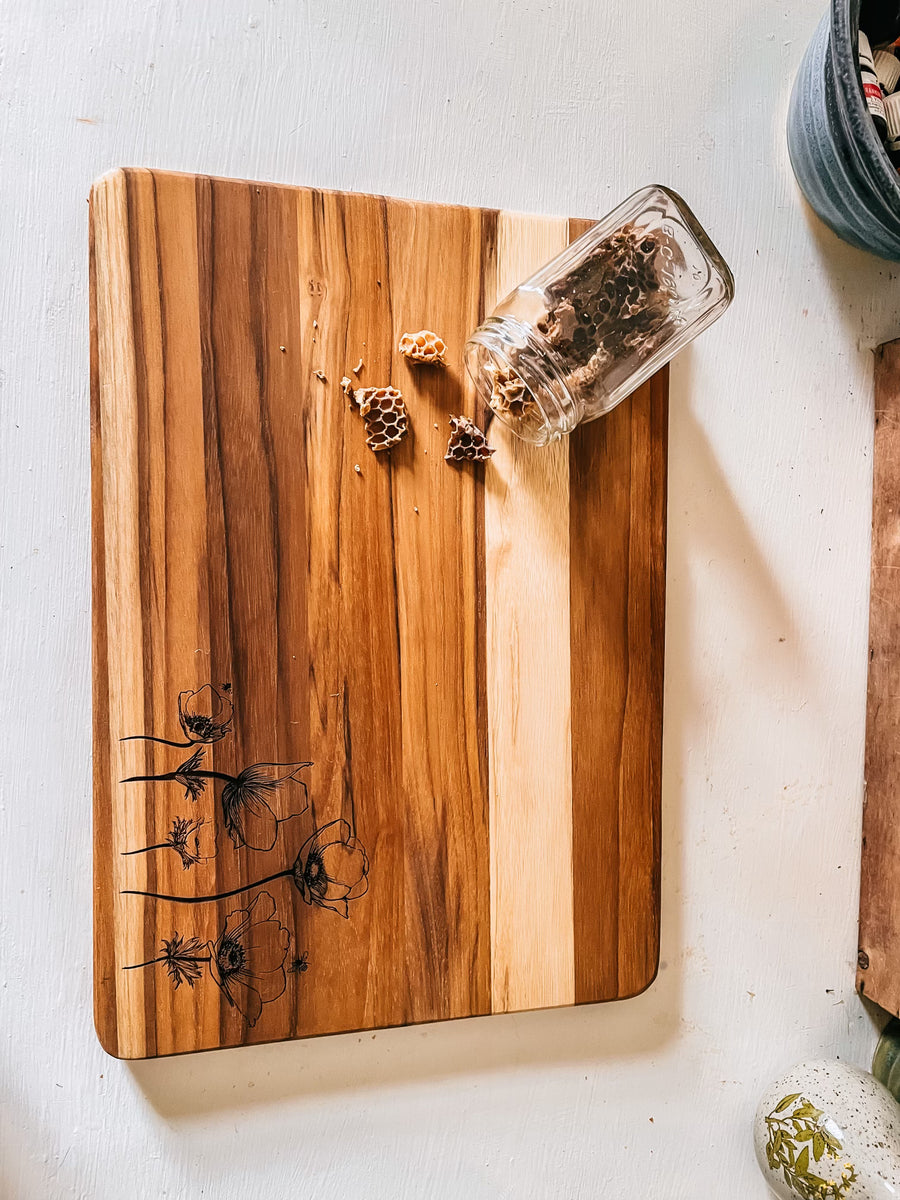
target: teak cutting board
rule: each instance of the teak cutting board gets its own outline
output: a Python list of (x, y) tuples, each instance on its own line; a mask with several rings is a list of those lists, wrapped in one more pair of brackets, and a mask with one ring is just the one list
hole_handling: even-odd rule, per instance
[[(658, 960), (667, 414), (667, 376), (661, 373), (612, 414), (548, 449), (528, 447), (492, 423), (496, 456), (486, 466), (445, 464), (449, 413), (465, 412), (486, 423), (462, 369), (463, 340), (500, 296), (585, 229), (589, 223), (134, 169), (106, 175), (92, 191), (92, 389), (94, 566), (95, 980), (97, 1032), (111, 1054), (133, 1057), (632, 996), (652, 982)], [(374, 456), (338, 385), (362, 359), (362, 384), (395, 384), (407, 398), (412, 433), (389, 454)], [(395, 352), (401, 333), (432, 327), (451, 349), (448, 369), (412, 367)]]
[(900, 776), (900, 339), (878, 347), (875, 359), (875, 415), (873, 505), (865, 771), (866, 797), (864, 808), (857, 985), (859, 991), (894, 1015), (900, 1015), (900, 794), (897, 787)]

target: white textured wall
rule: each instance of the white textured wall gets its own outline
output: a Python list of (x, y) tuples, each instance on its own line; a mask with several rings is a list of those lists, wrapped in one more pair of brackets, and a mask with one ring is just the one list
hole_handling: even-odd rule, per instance
[[(841, 245), (803, 209), (787, 165), (783, 129), (789, 84), (823, 1), (469, 0), (464, 3), (385, 0), (7, 0), (0, 11), (0, 545), (0, 805), (0, 1195), (16, 1200), (293, 1196), (333, 1200), (764, 1197), (748, 1143), (748, 1122), (763, 1084), (795, 1058), (828, 1053), (868, 1064), (874, 1028), (853, 993), (865, 683), (872, 412), (870, 347), (899, 333), (897, 272)], [(147, 165), (566, 214), (599, 215), (639, 184), (660, 180), (683, 192), (726, 255), (738, 281), (734, 309), (677, 362), (672, 375), (663, 968), (651, 992), (625, 1005), (520, 1015), (125, 1066), (104, 1056), (91, 1026), (87, 195), (93, 177), (118, 164)]]

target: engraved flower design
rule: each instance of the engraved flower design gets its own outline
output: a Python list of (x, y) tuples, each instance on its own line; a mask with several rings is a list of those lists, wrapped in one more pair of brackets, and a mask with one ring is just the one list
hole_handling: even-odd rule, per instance
[(185, 871), (197, 863), (206, 861), (216, 856), (217, 850), (217, 840), (214, 826), (203, 817), (194, 819), (177, 816), (173, 820), (171, 828), (164, 841), (134, 850), (122, 852), (126, 856), (148, 852), (159, 849), (173, 849), (180, 857)]
[(368, 889), (369, 860), (365, 849), (353, 834), (348, 820), (340, 819), (319, 827), (303, 845), (291, 866), (260, 879), (243, 884), (226, 892), (200, 896), (183, 896), (133, 889), (123, 889), (121, 894), (138, 895), (176, 903), (195, 904), (225, 899), (287, 877), (291, 879), (307, 904), (339, 913), (345, 918), (349, 918), (349, 903), (362, 897)]
[(206, 785), (206, 778), (198, 773), (201, 769), (205, 754), (205, 749), (201, 746), (170, 776), (185, 788), (185, 798), (195, 802), (203, 792)]
[(286, 988), (285, 962), (290, 944), (290, 932), (278, 921), (274, 900), (268, 892), (262, 892), (244, 909), (238, 909), (229, 914), (219, 940), (209, 945), (210, 955), (209, 964), (212, 975), (230, 1005), (237, 1008), (252, 1027), (260, 1016), (263, 1005), (280, 997)]
[(122, 742), (140, 740), (171, 746), (187, 748), (198, 743), (215, 743), (230, 733), (233, 714), (233, 704), (222, 692), (230, 690), (230, 684), (224, 684), (221, 691), (209, 684), (205, 684), (195, 691), (185, 690), (178, 695), (178, 720), (187, 740), (183, 742), (148, 734), (135, 734), (120, 738)]
[(161, 958), (165, 962), (167, 971), (176, 991), (183, 981), (192, 989), (195, 983), (202, 975), (202, 969), (205, 959), (198, 954), (203, 948), (200, 939), (195, 937), (185, 940), (176, 930), (171, 939), (162, 941), (163, 954)]
[[(256, 763), (246, 767), (236, 775), (202, 768), (204, 749), (200, 747), (174, 771), (160, 774), (130, 776), (122, 783), (175, 781), (185, 788), (185, 798), (196, 800), (203, 791), (209, 778), (222, 781), (221, 800), (224, 824), (236, 848), (246, 846), (252, 849), (267, 851), (274, 846), (280, 824), (304, 812), (308, 806), (308, 792), (306, 784), (300, 777), (301, 772), (312, 765), (310, 761), (290, 763)], [(290, 810), (278, 817), (272, 807), (276, 800), (276, 794), (287, 785), (297, 785), (300, 795), (291, 787), (288, 803), (275, 806)]]
[[(204, 945), (197, 936), (186, 939), (176, 931), (170, 939), (162, 939), (160, 956), (147, 961), (127, 966), (123, 970), (134, 970), (163, 963), (176, 991), (183, 982), (192, 988), (202, 976), (205, 966), (229, 1004), (240, 1012), (252, 1028), (261, 1014), (263, 1005), (279, 998), (286, 988), (286, 963), (291, 941), (290, 931), (279, 921), (274, 900), (268, 892), (261, 892), (247, 907), (234, 910), (228, 915), (218, 940)], [(307, 951), (293, 961), (303, 964), (297, 970), (304, 971), (308, 968)]]
[(368, 887), (369, 860), (366, 852), (357, 839), (352, 836), (347, 820), (337, 820), (318, 829), (302, 846), (293, 868), (294, 881), (302, 897), (307, 904), (330, 909), (348, 918), (348, 903), (365, 894)]
[(216, 833), (211, 823), (202, 818), (192, 820), (187, 818), (175, 817), (166, 843), (180, 855), (185, 871), (197, 863), (216, 857)]
[(233, 704), (209, 683), (194, 691), (182, 691), (178, 697), (178, 712), (179, 722), (190, 743), (214, 743), (225, 737), (230, 730), (233, 713)]
[(294, 764), (262, 763), (252, 764), (225, 782), (221, 795), (224, 824), (236, 847), (245, 846), (260, 850), (269, 850), (274, 846), (280, 821), (290, 817), (277, 818), (269, 803), (283, 786), (292, 782), (298, 784), (303, 793), (302, 806), (289, 815), (294, 816), (305, 810), (308, 803), (306, 783), (299, 777), (301, 771), (312, 765), (309, 761)]

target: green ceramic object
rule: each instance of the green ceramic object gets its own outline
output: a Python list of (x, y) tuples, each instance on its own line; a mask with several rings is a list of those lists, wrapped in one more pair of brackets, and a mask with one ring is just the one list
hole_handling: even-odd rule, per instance
[(893, 1018), (886, 1027), (876, 1048), (872, 1065), (872, 1073), (891, 1093), (900, 1102), (900, 1020)]

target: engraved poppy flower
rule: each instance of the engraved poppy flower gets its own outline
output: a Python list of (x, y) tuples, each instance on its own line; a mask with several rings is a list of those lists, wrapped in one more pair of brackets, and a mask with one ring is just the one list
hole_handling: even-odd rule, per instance
[(261, 892), (245, 909), (237, 909), (228, 915), (223, 931), (217, 942), (209, 944), (209, 966), (213, 977), (230, 1005), (237, 1008), (252, 1027), (259, 1018), (263, 1005), (282, 996), (286, 986), (285, 962), (290, 944), (290, 933), (277, 918), (275, 903), (269, 892)]
[(210, 684), (206, 684), (196, 691), (181, 691), (178, 698), (178, 715), (180, 724), (189, 742), (214, 743), (225, 737), (230, 730), (233, 713), (233, 704)]
[(347, 918), (349, 902), (364, 896), (368, 887), (369, 859), (364, 848), (352, 833), (349, 823), (341, 818), (321, 827), (304, 843), (292, 865), (255, 881), (244, 883), (228, 891), (205, 895), (186, 896), (124, 888), (120, 894), (142, 896), (175, 903), (191, 905), (221, 900), (274, 882), (283, 878), (290, 878), (307, 904), (334, 911)]
[[(280, 824), (304, 812), (308, 805), (308, 790), (299, 773), (313, 764), (308, 761), (297, 763), (256, 763), (246, 767), (235, 776), (221, 771), (202, 769), (203, 751), (201, 747), (174, 771), (162, 774), (129, 776), (122, 783), (174, 781), (185, 787), (185, 797), (194, 800), (204, 791), (207, 779), (222, 780), (221, 800), (224, 824), (236, 848), (244, 846), (259, 850), (270, 850), (274, 846)], [(273, 804), (284, 814), (276, 815)], [(284, 789), (284, 797), (276, 795)]]
[[(278, 920), (273, 897), (267, 892), (262, 892), (245, 908), (235, 910), (228, 915), (220, 938), (205, 945), (196, 937), (186, 938), (175, 931), (170, 939), (162, 939), (160, 955), (147, 961), (125, 966), (124, 970), (135, 970), (163, 964), (176, 991), (185, 982), (191, 990), (202, 976), (204, 965), (230, 1005), (238, 1009), (252, 1027), (259, 1018), (263, 1005), (279, 998), (286, 988), (286, 962), (292, 935)], [(305, 951), (293, 960), (289, 970), (304, 972), (308, 969), (308, 955)]]
[(367, 853), (357, 839), (352, 836), (349, 824), (346, 820), (337, 820), (318, 829), (302, 846), (293, 868), (293, 880), (306, 904), (330, 909), (348, 918), (348, 902), (358, 898), (367, 892), (369, 864)]
[[(271, 850), (275, 843), (279, 823), (306, 810), (308, 802), (306, 784), (299, 777), (301, 771), (313, 764), (309, 762), (296, 763), (257, 763), (246, 767), (236, 776), (226, 779), (221, 794), (224, 823), (236, 847), (246, 846), (259, 850)], [(277, 817), (271, 806), (278, 791), (292, 783), (298, 785), (302, 792), (302, 797), (294, 793), (298, 807), (284, 817)]]
[[(119, 738), (123, 742), (142, 740), (170, 746), (187, 748), (197, 743), (213, 743), (224, 737), (230, 731), (233, 712), (232, 702), (209, 683), (194, 691), (182, 691), (178, 698), (178, 709), (179, 723), (188, 740), (181, 742), (150, 734), (135, 734)], [(229, 691), (231, 684), (224, 684), (221, 691)]]

